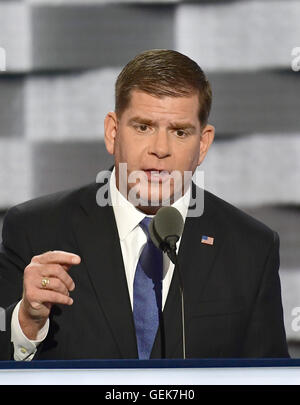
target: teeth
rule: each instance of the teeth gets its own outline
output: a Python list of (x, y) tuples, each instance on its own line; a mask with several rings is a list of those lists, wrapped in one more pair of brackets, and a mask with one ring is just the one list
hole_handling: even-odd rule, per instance
[(151, 171), (151, 175), (154, 176), (165, 176), (169, 174), (169, 172), (167, 171)]

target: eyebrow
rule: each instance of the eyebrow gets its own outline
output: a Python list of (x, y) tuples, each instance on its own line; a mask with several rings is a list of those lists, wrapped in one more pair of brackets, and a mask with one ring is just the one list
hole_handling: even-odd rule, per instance
[(153, 125), (154, 123), (154, 121), (150, 119), (145, 118), (138, 116), (136, 116), (134, 117), (129, 120), (129, 124), (131, 124), (135, 122), (143, 124)]
[[(194, 125), (188, 122), (181, 122), (183, 123), (177, 122), (172, 122), (174, 123), (170, 123), (169, 128), (174, 129), (188, 129), (195, 130), (196, 128)], [(144, 118), (139, 116), (135, 116), (129, 120), (129, 125), (133, 124), (135, 122), (142, 124), (149, 125), (155, 125), (155, 121), (151, 120), (152, 119)]]

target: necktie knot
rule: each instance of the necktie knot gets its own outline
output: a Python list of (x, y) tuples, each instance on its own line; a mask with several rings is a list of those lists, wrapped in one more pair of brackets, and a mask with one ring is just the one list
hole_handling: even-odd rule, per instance
[(145, 217), (140, 223), (140, 225), (143, 230), (146, 234), (147, 236), (148, 241), (150, 237), (149, 229), (149, 226), (152, 219), (153, 218), (147, 217)]

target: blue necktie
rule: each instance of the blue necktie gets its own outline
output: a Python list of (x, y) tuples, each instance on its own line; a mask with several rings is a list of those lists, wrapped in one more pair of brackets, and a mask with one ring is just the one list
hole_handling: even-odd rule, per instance
[(147, 242), (143, 249), (136, 268), (133, 292), (133, 311), (136, 333), (139, 359), (149, 359), (159, 324), (159, 321), (162, 309), (162, 280), (163, 260), (162, 251), (154, 245), (150, 238), (148, 229), (151, 218), (145, 217), (140, 224), (147, 236)]

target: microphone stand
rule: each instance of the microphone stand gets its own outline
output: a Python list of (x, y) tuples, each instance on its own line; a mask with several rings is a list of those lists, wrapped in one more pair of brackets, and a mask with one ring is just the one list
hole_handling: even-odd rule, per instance
[(178, 257), (176, 251), (176, 244), (177, 240), (175, 241), (174, 237), (169, 237), (168, 244), (166, 249), (168, 256), (170, 259), (174, 264), (175, 265), (174, 272), (177, 272), (179, 283), (179, 287), (181, 298), (181, 307), (182, 329), (182, 347), (183, 359), (186, 359), (186, 350), (185, 329), (185, 314), (184, 297), (184, 293), (182, 276), (179, 265)]
[(176, 244), (179, 239), (179, 235), (174, 234), (166, 237), (162, 241), (162, 239), (156, 230), (154, 224), (153, 220), (150, 225), (150, 234), (153, 241), (163, 252), (167, 252), (168, 256), (174, 265), (175, 265), (174, 272), (177, 272), (179, 283), (179, 287), (181, 299), (181, 307), (182, 329), (182, 347), (183, 359), (186, 359), (186, 350), (185, 327), (185, 312), (184, 297), (183, 280), (180, 269), (178, 258), (176, 251)]

